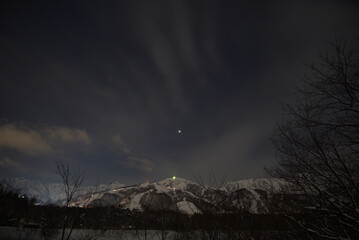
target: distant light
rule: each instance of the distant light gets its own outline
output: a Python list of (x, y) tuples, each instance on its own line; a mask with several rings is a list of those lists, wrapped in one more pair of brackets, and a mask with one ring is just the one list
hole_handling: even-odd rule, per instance
[(176, 178), (176, 176), (173, 176), (172, 179), (175, 180)]
[(182, 132), (182, 130), (180, 129), (177, 131), (180, 135)]

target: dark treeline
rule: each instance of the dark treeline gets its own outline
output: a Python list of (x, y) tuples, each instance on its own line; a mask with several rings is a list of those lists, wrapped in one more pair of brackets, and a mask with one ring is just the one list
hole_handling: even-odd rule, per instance
[(42, 206), (36, 205), (35, 199), (30, 199), (26, 196), (12, 191), (0, 190), (0, 224), (3, 226), (13, 226), (19, 229), (28, 228), (40, 228), (44, 230), (61, 229), (65, 217), (68, 222), (74, 222), (74, 229), (94, 229), (103, 231), (110, 230), (118, 230), (125, 229), (147, 231), (147, 230), (166, 231), (173, 231), (187, 234), (194, 231), (202, 231), (209, 236), (221, 233), (234, 234), (240, 235), (249, 234), (257, 239), (274, 239), (287, 239), (287, 236), (301, 236), (302, 232), (298, 230), (294, 230), (286, 216), (279, 214), (252, 214), (244, 212), (238, 213), (209, 214), (211, 213), (189, 215), (172, 211), (133, 211), (111, 207), (95, 207), (89, 208), (67, 207), (62, 207), (54, 205), (46, 205)]

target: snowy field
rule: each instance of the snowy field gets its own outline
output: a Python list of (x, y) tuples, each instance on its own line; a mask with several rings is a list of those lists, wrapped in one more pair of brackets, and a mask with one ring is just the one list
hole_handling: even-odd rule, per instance
[[(164, 234), (166, 239), (175, 239), (178, 233), (175, 232), (150, 230), (146, 231), (142, 230), (137, 231), (135, 230), (108, 230), (104, 232), (99, 230), (75, 229), (72, 234), (70, 239), (79, 240), (121, 240), (130, 240), (141, 239), (156, 240), (163, 239)], [(25, 229), (21, 230), (15, 227), (0, 227), (0, 240), (43, 240), (44, 238), (41, 233), (41, 229)], [(49, 240), (60, 239), (61, 235), (60, 230), (52, 230), (46, 234)]]
[[(69, 240), (162, 240), (164, 239), (169, 240), (194, 239), (192, 240), (203, 239), (225, 239), (223, 240), (232, 239), (264, 239), (262, 240), (284, 239), (287, 234), (286, 232), (270, 231), (260, 231), (253, 234), (244, 231), (226, 232), (219, 232), (218, 229), (207, 230), (198, 230), (186, 232), (180, 232), (165, 230), (166, 231), (156, 230), (108, 230), (103, 232), (99, 230), (81, 229), (75, 229), (72, 234)], [(41, 229), (25, 229), (21, 230), (15, 227), (6, 227), (0, 226), (0, 240), (57, 240), (61, 239), (61, 235), (60, 230), (52, 230), (46, 234), (46, 238), (42, 237)]]

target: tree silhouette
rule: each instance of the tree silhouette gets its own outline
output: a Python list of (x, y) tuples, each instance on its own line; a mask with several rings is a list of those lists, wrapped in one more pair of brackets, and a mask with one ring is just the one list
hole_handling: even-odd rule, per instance
[(277, 125), (277, 131), (272, 139), (276, 148), (279, 161), (278, 166), (269, 172), (273, 176), (283, 179), (288, 182), (289, 190), (296, 197), (288, 198), (287, 207), (293, 211), (303, 213), (302, 217), (291, 217), (297, 225), (304, 228), (309, 235), (330, 239), (359, 239), (359, 65), (357, 52), (349, 50), (345, 41), (336, 40), (329, 49), (321, 54), (319, 63), (310, 65), (312, 72), (311, 78), (305, 79), (304, 86), (299, 90), (297, 103), (285, 106), (287, 116), (285, 120)]

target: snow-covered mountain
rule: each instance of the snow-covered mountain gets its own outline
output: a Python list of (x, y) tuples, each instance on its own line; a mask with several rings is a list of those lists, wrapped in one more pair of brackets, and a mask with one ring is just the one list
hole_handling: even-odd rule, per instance
[[(41, 204), (56, 203), (61, 202), (65, 197), (65, 193), (64, 193), (62, 185), (59, 183), (44, 184), (38, 181), (29, 180), (24, 178), (7, 178), (0, 181), (0, 184), (3, 188), (19, 192), (19, 194), (24, 194), (31, 198), (36, 198)], [(104, 191), (125, 186), (117, 182), (114, 182), (108, 185), (102, 184), (95, 186), (83, 186), (79, 188), (78, 195), (82, 195), (87, 194), (91, 192), (97, 191)]]
[(225, 184), (220, 188), (215, 188), (203, 185), (181, 178), (173, 179), (169, 178), (162, 181), (152, 183), (148, 182), (132, 186), (127, 186), (93, 194), (82, 195), (73, 205), (84, 206), (116, 206), (120, 208), (132, 210), (160, 210), (162, 209), (178, 211), (189, 214), (209, 212), (242, 211), (247, 211), (253, 213), (265, 213), (269, 211), (268, 204), (268, 196), (273, 190), (278, 191), (281, 185), (281, 181), (268, 179), (251, 179), (238, 181)]
[(203, 188), (198, 184), (182, 178), (177, 178), (175, 179), (169, 178), (162, 181), (152, 183), (148, 182), (136, 185), (123, 187), (93, 194), (82, 195), (73, 205), (84, 206), (112, 206), (114, 205), (124, 209), (135, 210), (177, 210), (186, 213), (197, 213), (201, 212), (196, 206), (195, 202), (202, 201), (202, 192)]
[[(270, 179), (250, 179), (227, 183), (219, 188), (215, 188), (197, 183), (181, 178), (169, 178), (158, 182), (150, 182), (129, 186), (125, 186), (116, 182), (109, 185), (101, 185), (97, 187), (91, 186), (82, 187), (79, 191), (79, 197), (71, 203), (74, 206), (86, 207), (97, 206), (116, 206), (123, 209), (136, 210), (140, 211), (147, 210), (172, 210), (189, 214), (210, 212), (241, 211), (245, 211), (253, 213), (265, 213), (269, 211), (268, 204), (269, 206), (268, 197), (270, 192), (279, 190), (282, 185), (281, 181)], [(6, 179), (6, 185), (18, 190), (26, 195), (40, 199), (44, 203), (51, 203), (58, 202), (65, 198), (60, 184), (42, 184), (39, 182), (31, 181), (21, 178)]]

